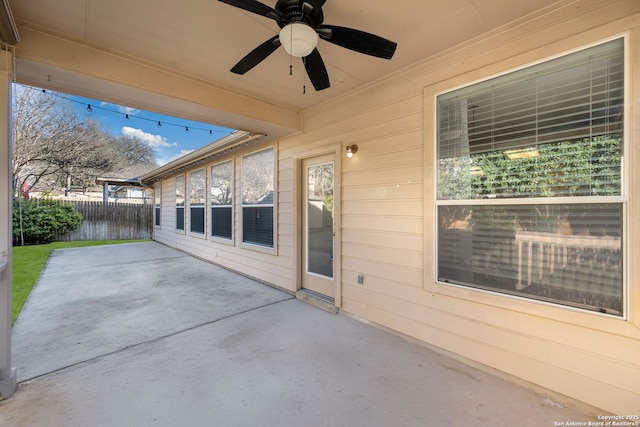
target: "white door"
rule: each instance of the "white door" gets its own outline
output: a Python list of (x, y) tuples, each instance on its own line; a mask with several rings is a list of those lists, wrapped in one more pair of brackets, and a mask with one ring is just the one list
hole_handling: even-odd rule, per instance
[(302, 165), (303, 197), (302, 215), (303, 249), (302, 259), (303, 265), (302, 287), (333, 298), (335, 297), (334, 268), (334, 155), (327, 155), (304, 160)]

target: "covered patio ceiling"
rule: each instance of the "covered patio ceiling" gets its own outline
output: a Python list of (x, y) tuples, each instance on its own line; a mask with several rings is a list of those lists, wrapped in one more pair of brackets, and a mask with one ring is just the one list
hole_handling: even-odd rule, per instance
[[(301, 60), (289, 57), (282, 47), (245, 75), (237, 75), (228, 71), (243, 57), (260, 44), (278, 34), (279, 28), (274, 20), (230, 6), (217, 0), (108, 0), (9, 0), (21, 39), (16, 48), (16, 81), (209, 123), (266, 134), (270, 140), (302, 130), (301, 113), (462, 43), (502, 27), (526, 20), (530, 14), (548, 12), (556, 5), (572, 2), (552, 0), (405, 0), (399, 3), (380, 0), (328, 0), (323, 7), (325, 24), (349, 27), (379, 35), (399, 43), (395, 56), (389, 61), (361, 54), (321, 40), (317, 45), (326, 65), (331, 83), (331, 88), (316, 92), (305, 75)], [(274, 8), (277, 0), (263, 0), (264, 4)], [(293, 63), (293, 77), (288, 71)]]

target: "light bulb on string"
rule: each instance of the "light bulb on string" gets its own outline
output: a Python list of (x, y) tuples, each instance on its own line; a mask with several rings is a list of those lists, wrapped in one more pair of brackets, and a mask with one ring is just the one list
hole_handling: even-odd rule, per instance
[(214, 131), (210, 128), (204, 128), (189, 126), (185, 126), (176, 122), (164, 122), (151, 118), (138, 115), (132, 117), (131, 114), (120, 111), (117, 111), (98, 105), (94, 108), (92, 103), (87, 103), (87, 100), (74, 99), (71, 95), (60, 94), (54, 91), (50, 91), (44, 88), (28, 88), (47, 96), (51, 96), (62, 99), (66, 101), (81, 105), (85, 108), (87, 113), (93, 113), (96, 107), (99, 110), (106, 111), (123, 117), (126, 121), (139, 120), (145, 121), (153, 123), (155, 121), (158, 128), (166, 127), (165, 125), (176, 127), (181, 127), (188, 133), (195, 129), (197, 131), (208, 132), (211, 137), (215, 136), (214, 133), (223, 132), (219, 130)]

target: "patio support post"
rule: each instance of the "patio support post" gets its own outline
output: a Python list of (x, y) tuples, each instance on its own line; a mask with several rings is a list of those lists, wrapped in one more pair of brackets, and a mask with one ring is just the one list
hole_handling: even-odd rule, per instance
[(12, 301), (11, 292), (12, 279), (11, 268), (12, 233), (12, 199), (13, 195), (11, 171), (11, 112), (10, 105), (12, 52), (0, 51), (0, 211), (3, 215), (0, 215), (0, 398), (8, 398), (14, 394), (16, 387), (16, 369), (11, 366), (11, 328), (12, 312), (11, 305)]
[(108, 203), (109, 188), (109, 184), (106, 180), (103, 185), (103, 202), (104, 204)]

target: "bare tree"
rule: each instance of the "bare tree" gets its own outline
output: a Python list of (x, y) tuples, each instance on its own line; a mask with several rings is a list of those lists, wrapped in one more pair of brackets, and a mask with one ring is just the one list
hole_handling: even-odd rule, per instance
[(73, 130), (75, 115), (69, 106), (64, 103), (62, 99), (38, 92), (30, 88), (14, 85), (13, 100), (13, 182), (14, 190), (27, 183), (29, 191), (44, 179), (53, 181), (57, 180), (57, 175), (60, 171), (60, 166), (54, 162), (48, 161), (52, 156), (61, 157), (62, 148), (55, 142), (62, 139)]
[(274, 167), (274, 153), (272, 149), (268, 149), (245, 156), (242, 161), (242, 203), (247, 205), (258, 204), (269, 204), (273, 202), (273, 196), (275, 176)]
[(123, 136), (114, 136), (103, 130), (99, 124), (92, 120), (81, 120), (69, 101), (56, 94), (52, 94), (26, 86), (14, 85), (13, 102), (13, 179), (14, 191), (25, 184), (29, 191), (36, 189), (47, 191), (63, 188), (68, 192), (72, 185), (85, 190), (94, 184), (96, 177), (140, 166), (144, 172), (155, 166), (155, 154), (153, 148), (139, 140)]
[(151, 165), (157, 168), (156, 161), (155, 152), (154, 148), (136, 138), (128, 136), (111, 136), (110, 143), (113, 151), (113, 155), (116, 160), (114, 167), (121, 169), (125, 169), (132, 166), (136, 166)]

